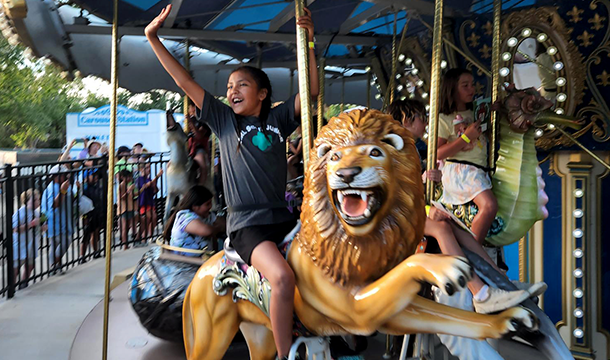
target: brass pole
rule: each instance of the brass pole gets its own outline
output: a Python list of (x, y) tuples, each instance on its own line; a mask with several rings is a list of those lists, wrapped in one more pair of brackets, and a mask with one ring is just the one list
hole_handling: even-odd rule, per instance
[[(500, 76), (499, 77), (500, 59), (500, 45), (501, 47), (500, 36), (501, 15), (502, 7), (502, 0), (493, 0), (493, 23), (492, 46), (492, 78), (491, 101), (493, 105), (498, 100), (499, 96)], [(496, 111), (492, 111), (490, 125), (491, 129), (490, 136), (490, 149), (488, 159), (489, 168), (494, 172), (495, 165), (497, 138), (497, 122), (498, 114)]]
[(366, 95), (366, 107), (369, 108), (370, 108), (370, 104), (371, 88), (372, 87), (371, 82), (372, 77), (371, 75), (371, 71), (373, 70), (369, 70), (367, 73)]
[[(393, 92), (397, 67), (393, 67), (392, 72), (391, 70), (391, 75), (388, 81), (388, 86), (386, 90), (385, 96), (383, 100), (382, 110), (385, 110), (389, 102), (388, 102), (390, 95), (390, 91)], [(408, 26), (410, 20), (411, 19), (407, 18), (401, 34), (401, 39), (398, 45), (397, 57), (401, 53)]]
[[(311, 125), (312, 121), (310, 88), (309, 75), (309, 65), (308, 50), (307, 33), (305, 29), (296, 25), (297, 47), (298, 72), (299, 86), (299, 90), (301, 106), (301, 124), (303, 147), (303, 158), (304, 168), (307, 169), (309, 157), (309, 153), (312, 146), (312, 129)], [(304, 0), (295, 0), (295, 15), (297, 19), (304, 14)]]
[(345, 102), (344, 98), (345, 92), (345, 73), (342, 73), (342, 80), (341, 99), (341, 112), (345, 111)]
[[(434, 27), (432, 53), (431, 80), (430, 112), (429, 131), (427, 155), (427, 170), (435, 169), (437, 160), (437, 146), (439, 105), (441, 68), (442, 45), (443, 17), (443, 0), (435, 0)], [(434, 181), (426, 181), (426, 198), (429, 203), (433, 199), (434, 193)]]
[[(184, 124), (183, 125), (184, 130), (187, 135), (189, 131), (188, 116), (188, 105), (189, 99), (187, 95), (185, 94), (183, 102), (183, 112), (185, 116)], [(185, 54), (184, 65), (187, 72), (190, 72), (190, 40), (186, 38), (185, 45)]]
[(109, 314), (111, 263), (113, 236), (113, 217), (114, 191), (115, 141), (117, 117), (118, 64), (119, 43), (118, 24), (118, 4), (119, 0), (113, 0), (113, 7), (112, 42), (111, 57), (111, 84), (112, 88), (109, 141), (108, 162), (108, 175), (106, 228), (105, 233), (106, 240), (105, 251), (105, 276), (104, 299), (103, 338), (102, 360), (107, 360), (108, 356), (108, 340)]
[(324, 100), (325, 92), (324, 94), (325, 88), (325, 65), (326, 61), (324, 57), (320, 57), (318, 73), (319, 75), (319, 90), (317, 108), (317, 134), (319, 134), (323, 125)]
[(394, 15), (393, 31), (392, 46), (392, 78), (389, 83), (391, 84), (390, 88), (389, 99), (389, 103), (392, 103), (394, 100), (395, 89), (394, 88), (394, 80), (395, 74), (397, 67), (397, 62), (398, 62), (396, 50), (397, 23), (397, 12), (395, 12)]
[[(459, 48), (447, 37), (443, 35), (443, 42), (466, 59), (468, 61), (476, 67), (488, 77), (490, 78), (492, 77), (492, 73), (475, 59), (471, 57)], [(430, 30), (433, 30), (433, 27), (416, 14), (416, 16), (421, 23)]]
[(573, 142), (582, 149), (594, 159), (604, 166), (610, 170), (610, 164), (607, 163), (602, 159), (587, 148), (573, 136), (569, 133), (557, 126), (553, 127), (556, 129)]

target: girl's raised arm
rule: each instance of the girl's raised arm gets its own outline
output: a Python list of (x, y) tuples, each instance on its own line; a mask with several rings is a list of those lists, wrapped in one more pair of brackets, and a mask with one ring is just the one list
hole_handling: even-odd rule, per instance
[(199, 108), (201, 109), (205, 92), (203, 88), (198, 84), (194, 80), (186, 70), (171, 54), (165, 47), (160, 40), (157, 34), (158, 31), (169, 14), (171, 10), (172, 5), (167, 5), (155, 19), (153, 19), (145, 29), (145, 34), (155, 54), (164, 68), (169, 74), (175, 82), (195, 104)]

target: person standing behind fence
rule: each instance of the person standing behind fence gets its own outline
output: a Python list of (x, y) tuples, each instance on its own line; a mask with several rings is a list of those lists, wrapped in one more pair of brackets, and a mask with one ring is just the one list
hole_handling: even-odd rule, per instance
[(137, 229), (136, 225), (139, 221), (139, 214), (135, 212), (135, 208), (134, 193), (136, 184), (133, 183), (133, 174), (128, 170), (121, 170), (119, 173), (119, 191), (118, 212), (120, 221), (121, 243), (126, 251), (128, 248), (128, 239), (130, 228), (135, 235)]
[(26, 287), (30, 275), (34, 267), (34, 262), (38, 245), (37, 239), (40, 238), (40, 227), (42, 224), (42, 230), (46, 230), (46, 225), (43, 225), (45, 219), (41, 219), (40, 204), (40, 192), (37, 190), (29, 189), (22, 193), (20, 197), (22, 205), (12, 217), (13, 237), (13, 251), (15, 283), (18, 281), (21, 267), (25, 263), (25, 271), (21, 279), (26, 281), (19, 286), (20, 289)]
[(41, 210), (48, 218), (47, 236), (49, 244), (49, 248), (48, 252), (51, 271), (56, 272), (61, 264), (61, 259), (66, 252), (70, 244), (73, 230), (72, 211), (73, 196), (70, 190), (71, 186), (67, 173), (68, 169), (62, 165), (55, 165), (50, 170), (51, 181), (42, 194)]
[(85, 255), (89, 244), (91, 245), (94, 259), (100, 257), (99, 245), (101, 229), (106, 225), (106, 210), (104, 207), (104, 198), (103, 184), (99, 181), (100, 175), (98, 169), (89, 169), (84, 171), (84, 188), (83, 195), (89, 198), (92, 202), (93, 206), (93, 210), (83, 215), (84, 235), (80, 247), (80, 256), (79, 265), (85, 262)]
[(164, 174), (162, 169), (158, 172), (154, 179), (151, 180), (151, 165), (148, 163), (139, 165), (139, 173), (140, 175), (137, 181), (137, 187), (139, 190), (139, 211), (140, 217), (144, 217), (144, 219), (140, 219), (140, 241), (145, 245), (145, 239), (150, 239), (153, 235), (153, 231), (157, 223), (157, 216), (155, 208), (155, 203), (154, 196), (159, 190), (157, 186), (157, 180)]

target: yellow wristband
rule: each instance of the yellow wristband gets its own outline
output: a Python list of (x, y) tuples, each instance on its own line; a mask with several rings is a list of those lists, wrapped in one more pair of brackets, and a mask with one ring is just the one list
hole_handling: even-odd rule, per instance
[(463, 134), (460, 136), (462, 140), (463, 140), (467, 143), (470, 144), (471, 142), (471, 140), (465, 135), (467, 134)]
[(430, 205), (426, 205), (425, 208), (426, 216), (429, 216), (430, 211), (431, 207)]
[(313, 41), (309, 41), (311, 42), (308, 42), (308, 45), (310, 49), (314, 49), (315, 47), (315, 43)]

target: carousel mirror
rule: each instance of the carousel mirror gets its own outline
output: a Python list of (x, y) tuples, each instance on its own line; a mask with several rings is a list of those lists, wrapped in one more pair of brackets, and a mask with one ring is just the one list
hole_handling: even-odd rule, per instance
[(546, 98), (550, 100), (555, 104), (554, 109), (556, 113), (570, 115), (574, 114), (576, 107), (582, 100), (582, 91), (584, 87), (584, 70), (582, 57), (569, 39), (565, 25), (554, 8), (539, 8), (513, 13), (507, 17), (503, 24), (503, 43), (501, 57), (500, 75), (503, 82), (510, 84), (514, 83), (517, 89), (522, 89), (534, 87)]

